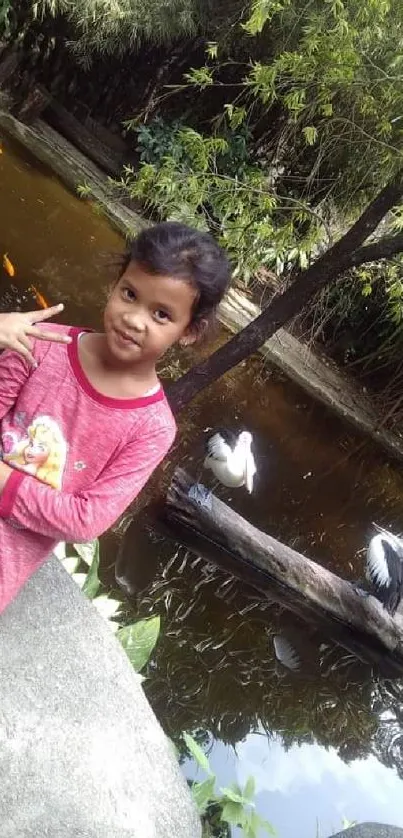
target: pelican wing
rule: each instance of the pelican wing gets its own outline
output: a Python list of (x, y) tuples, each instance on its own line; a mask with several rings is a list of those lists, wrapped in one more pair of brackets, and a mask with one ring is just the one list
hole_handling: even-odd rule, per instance
[(375, 589), (377, 598), (392, 615), (396, 612), (402, 598), (403, 586), (403, 547), (399, 539), (394, 536), (390, 539), (391, 534), (385, 533), (374, 536), (369, 546), (367, 560), (367, 574)]
[(386, 541), (380, 533), (372, 538), (369, 544), (367, 554), (366, 569), (369, 580), (374, 586), (376, 590), (387, 587), (390, 581), (388, 564), (387, 559), (388, 553), (385, 549), (385, 545), (389, 548), (389, 542)]
[(389, 586), (379, 594), (379, 598), (383, 603), (386, 609), (393, 615), (396, 611), (400, 603), (402, 597), (403, 579), (403, 573), (402, 550), (400, 543), (397, 548), (386, 540), (384, 542), (384, 548), (389, 571)]
[(206, 441), (206, 447), (207, 457), (212, 459), (226, 462), (231, 457), (232, 453), (230, 446), (225, 442), (223, 438), (220, 434), (216, 433)]

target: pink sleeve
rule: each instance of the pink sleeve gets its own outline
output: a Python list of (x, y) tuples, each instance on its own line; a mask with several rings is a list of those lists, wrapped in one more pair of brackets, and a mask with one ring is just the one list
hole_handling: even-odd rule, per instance
[[(0, 421), (15, 404), (22, 388), (33, 371), (32, 367), (28, 363), (19, 353), (11, 350), (5, 350), (0, 353)], [(51, 344), (40, 340), (32, 339), (32, 353), (39, 365), (42, 360), (50, 349)], [(46, 324), (46, 330), (64, 333), (68, 333), (69, 327), (61, 326), (58, 324)]]
[(8, 518), (25, 528), (55, 540), (73, 542), (85, 542), (97, 537), (111, 526), (138, 494), (150, 476), (169, 450), (175, 435), (175, 428), (169, 426), (160, 431), (152, 433), (128, 444), (119, 456), (107, 466), (94, 484), (84, 491), (69, 493), (55, 490), (31, 476), (15, 471), (9, 477), (0, 499), (0, 518)]
[(30, 368), (27, 362), (17, 352), (6, 350), (0, 353), (0, 421), (6, 415), (16, 402), (20, 392), (30, 374)]

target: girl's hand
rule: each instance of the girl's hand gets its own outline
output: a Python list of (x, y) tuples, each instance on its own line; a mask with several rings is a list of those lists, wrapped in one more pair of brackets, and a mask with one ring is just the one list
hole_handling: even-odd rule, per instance
[(34, 367), (38, 366), (32, 354), (32, 342), (29, 338), (33, 338), (66, 344), (71, 342), (71, 338), (66, 335), (62, 335), (51, 331), (47, 332), (35, 327), (34, 323), (39, 323), (47, 319), (60, 313), (64, 307), (62, 303), (44, 310), (25, 312), (0, 313), (0, 347), (9, 349), (17, 352), (25, 358), (28, 363)]

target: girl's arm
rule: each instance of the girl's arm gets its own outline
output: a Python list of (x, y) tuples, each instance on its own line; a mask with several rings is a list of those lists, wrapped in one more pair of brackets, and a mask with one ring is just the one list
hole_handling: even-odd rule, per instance
[(75, 493), (69, 493), (55, 490), (31, 476), (0, 463), (0, 518), (7, 519), (25, 528), (58, 541), (81, 542), (92, 540), (108, 529), (119, 517), (139, 493), (152, 473), (167, 453), (174, 439), (175, 431), (173, 427), (169, 426), (129, 443), (119, 456), (105, 468), (102, 474), (88, 489)]

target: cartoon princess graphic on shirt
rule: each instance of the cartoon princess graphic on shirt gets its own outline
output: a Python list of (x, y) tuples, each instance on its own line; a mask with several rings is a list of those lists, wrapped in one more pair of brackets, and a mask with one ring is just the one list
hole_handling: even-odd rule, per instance
[(49, 416), (39, 416), (32, 422), (27, 431), (27, 435), (20, 439), (10, 431), (6, 434), (8, 438), (6, 448), (3, 454), (3, 460), (11, 466), (34, 476), (38, 479), (56, 489), (60, 490), (62, 485), (62, 479), (67, 457), (67, 446), (58, 424)]

